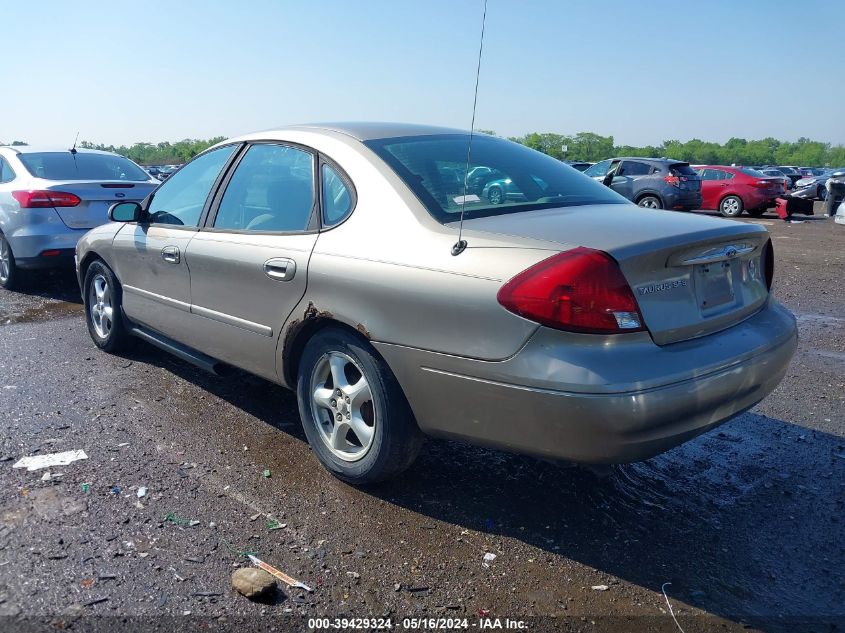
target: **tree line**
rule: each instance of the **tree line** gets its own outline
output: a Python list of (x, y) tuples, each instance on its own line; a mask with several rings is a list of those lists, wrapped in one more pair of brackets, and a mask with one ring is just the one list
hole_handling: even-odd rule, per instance
[[(559, 159), (595, 162), (618, 156), (663, 157), (699, 164), (746, 165), (794, 165), (812, 167), (836, 167), (845, 166), (845, 146), (815, 141), (808, 138), (800, 138), (795, 142), (781, 141), (771, 137), (758, 140), (748, 140), (741, 138), (732, 138), (724, 144), (693, 139), (688, 141), (668, 140), (657, 146), (645, 146), (615, 145), (613, 136), (603, 136), (585, 131), (574, 135), (535, 132), (510, 139)], [(491, 135), (491, 130), (482, 130)]]
[[(732, 138), (723, 144), (693, 139), (688, 141), (668, 140), (659, 145), (635, 146), (615, 144), (613, 136), (603, 136), (589, 132), (582, 132), (572, 135), (533, 132), (522, 136), (508, 138), (559, 159), (595, 162), (617, 156), (665, 157), (700, 164), (715, 164), (762, 165), (767, 164), (824, 167), (845, 167), (845, 146), (816, 141), (800, 137), (796, 142), (781, 141), (771, 137), (758, 140)], [(226, 137), (220, 136), (209, 139), (186, 139), (173, 143), (165, 141), (157, 143), (139, 142), (129, 146), (105, 145), (82, 141), (79, 147), (116, 152), (142, 165), (179, 164), (186, 162), (210, 146), (223, 141)], [(493, 130), (478, 130), (483, 133), (495, 135)], [(14, 141), (11, 145), (27, 145), (21, 141)]]

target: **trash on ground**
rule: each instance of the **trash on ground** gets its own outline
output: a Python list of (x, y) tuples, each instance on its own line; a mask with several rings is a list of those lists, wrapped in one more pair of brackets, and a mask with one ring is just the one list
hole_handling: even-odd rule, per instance
[(287, 527), (287, 523), (281, 523), (274, 519), (269, 519), (266, 524), (268, 530), (274, 530), (283, 529)]
[(270, 478), (272, 474), (270, 469), (265, 469), (262, 474), (266, 478)]
[(309, 592), (313, 592), (313, 589), (307, 585), (291, 577), (272, 566), (264, 562), (252, 555), (247, 555), (253, 564), (274, 576), (289, 586), (303, 589)]
[(489, 563), (493, 562), (497, 558), (496, 554), (491, 553), (487, 552), (489, 553), (485, 553), (483, 559), (482, 566), (486, 568), (489, 567)]
[(137, 491), (137, 497), (140, 498), (144, 497), (147, 493), (147, 488), (145, 487), (139, 487)]
[(266, 597), (276, 590), (276, 582), (272, 575), (262, 569), (257, 569), (253, 567), (247, 568), (240, 568), (234, 571), (232, 575), (232, 587), (241, 594), (250, 599), (254, 599)]
[(79, 449), (65, 452), (23, 457), (13, 465), (13, 468), (25, 468), (29, 471), (32, 471), (55, 466), (65, 466), (79, 460), (89, 459), (84, 450)]
[(89, 493), (90, 491), (91, 483), (89, 482), (85, 482), (80, 484), (80, 486), (83, 493)]
[(112, 495), (119, 495), (121, 492), (121, 488), (118, 486), (113, 486), (110, 491)]
[(592, 590), (601, 591), (608, 591), (610, 586), (602, 584), (601, 585), (597, 585), (591, 586)]
[(249, 520), (252, 521), (254, 521), (258, 519), (261, 515), (261, 513), (257, 513), (253, 515), (251, 515)]
[(192, 520), (186, 519), (179, 517), (173, 513), (168, 513), (163, 520), (165, 522), (169, 522), (173, 523), (177, 525), (182, 525), (190, 527), (194, 526), (199, 525), (200, 521), (196, 520)]

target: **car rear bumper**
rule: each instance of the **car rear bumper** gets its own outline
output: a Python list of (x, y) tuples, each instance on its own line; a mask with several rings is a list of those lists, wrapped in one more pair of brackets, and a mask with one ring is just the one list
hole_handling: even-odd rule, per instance
[[(663, 452), (751, 408), (773, 390), (783, 378), (797, 346), (797, 332), (793, 315), (771, 300), (759, 313), (726, 330), (690, 341), (660, 347), (634, 334), (628, 343), (585, 342), (582, 335), (566, 335), (541, 328), (515, 357), (498, 363), (475, 361), (381, 344), (375, 344), (395, 372), (406, 393), (421, 429), (429, 434), (450, 437), (521, 453), (582, 463), (618, 463), (642, 460)], [(552, 345), (556, 339), (569, 339), (573, 344)]]
[(72, 262), (73, 254), (77, 241), (88, 231), (68, 228), (61, 220), (54, 209), (28, 209), (24, 220), (14, 216), (3, 218), (0, 224), (15, 257), (16, 264), (22, 268), (43, 268), (60, 267)]
[(700, 193), (696, 192), (689, 192), (681, 190), (678, 193), (665, 195), (665, 200), (666, 208), (671, 209), (678, 209), (689, 210), (701, 208), (702, 202), (702, 197)]

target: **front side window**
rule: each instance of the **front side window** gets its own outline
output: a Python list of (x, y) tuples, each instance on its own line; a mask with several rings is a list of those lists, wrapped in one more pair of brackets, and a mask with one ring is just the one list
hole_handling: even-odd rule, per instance
[(606, 175), (612, 161), (612, 159), (608, 159), (597, 163), (587, 168), (584, 172), (584, 174), (593, 177), (605, 176)]
[(329, 164), (323, 164), (321, 170), (322, 186), (323, 222), (324, 226), (331, 226), (337, 224), (348, 215), (352, 207), (352, 196), (345, 182), (335, 170)]
[(223, 168), (236, 149), (235, 144), (215, 149), (201, 155), (187, 164), (164, 182), (155, 192), (148, 209), (149, 221), (153, 223), (193, 227), (197, 226), (210, 191)]
[(30, 174), (38, 178), (60, 181), (69, 180), (91, 180), (108, 181), (115, 180), (135, 182), (143, 182), (149, 180), (149, 175), (127, 158), (114, 154), (79, 151), (75, 152), (65, 151), (63, 152), (47, 152), (21, 153), (18, 157)]
[(214, 228), (228, 230), (291, 232), (307, 230), (310, 222), (315, 199), (314, 184), (314, 157), (311, 153), (294, 147), (271, 144), (257, 144), (251, 146), (239, 164), (226, 189), (215, 218)]
[[(628, 204), (626, 199), (592, 179), (549, 156), (515, 143), (482, 135), (473, 138), (469, 171), (466, 164), (469, 134), (446, 134), (373, 140), (364, 143), (383, 159), (416, 195), (431, 214), (439, 221), (445, 223), (458, 220), (463, 209), (467, 218), (488, 216), (547, 208), (596, 204)], [(484, 187), (469, 183), (469, 174), (483, 174)]]

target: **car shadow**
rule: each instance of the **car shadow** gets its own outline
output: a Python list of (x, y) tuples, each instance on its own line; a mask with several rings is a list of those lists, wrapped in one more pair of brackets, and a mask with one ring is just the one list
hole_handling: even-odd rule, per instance
[[(712, 431), (649, 461), (613, 467), (609, 476), (599, 477), (589, 471), (445, 440), (428, 440), (417, 462), (406, 473), (387, 483), (358, 490), (432, 520), (440, 521), (492, 537), (508, 537), (659, 593), (663, 584), (670, 581), (672, 597), (708, 612), (767, 630), (816, 630), (824, 623), (845, 623), (845, 571), (842, 564), (845, 539), (845, 439), (757, 413), (747, 413)], [(202, 372), (145, 344), (132, 357), (164, 368), (300, 441), (307, 441), (297, 419), (295, 395), (289, 391), (237, 370), (223, 379)], [(548, 592), (558, 591), (555, 578), (549, 578)]]
[(21, 295), (25, 295), (69, 303), (82, 304), (82, 298), (73, 267), (52, 270), (36, 271), (24, 271), (21, 281), (15, 292)]

